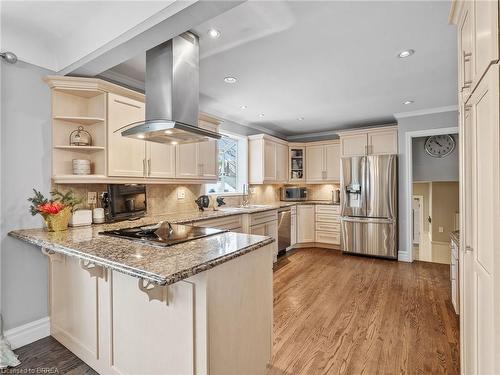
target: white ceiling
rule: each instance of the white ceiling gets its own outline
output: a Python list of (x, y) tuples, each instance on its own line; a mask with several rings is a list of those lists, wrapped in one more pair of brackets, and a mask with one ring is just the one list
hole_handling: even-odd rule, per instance
[[(265, 2), (249, 1), (193, 29), (201, 36), (200, 89), (200, 110), (246, 125), (266, 128), (287, 135), (330, 131), (349, 127), (392, 122), (396, 113), (456, 105), (457, 68), (456, 55), (456, 29), (447, 22), (450, 5), (449, 1), (351, 2), (322, 2), (300, 1)], [(114, 68), (111, 73), (131, 78), (131, 84), (144, 82), (145, 56), (139, 56)], [(213, 41), (205, 34), (211, 26), (221, 31), (221, 37)], [(410, 48), (417, 51), (412, 57), (403, 60), (396, 57), (399, 52)], [(230, 75), (238, 78), (237, 84), (229, 85), (223, 82), (223, 78)], [(414, 100), (412, 105), (401, 104), (406, 100)], [(246, 110), (241, 110), (240, 105), (249, 106)], [(259, 112), (266, 115), (262, 118), (258, 117)]]
[(2, 50), (10, 50), (16, 53), (21, 60), (55, 71), (59, 71), (108, 43), (161, 11), (173, 3), (173, 0), (155, 1), (1, 1), (1, 42)]

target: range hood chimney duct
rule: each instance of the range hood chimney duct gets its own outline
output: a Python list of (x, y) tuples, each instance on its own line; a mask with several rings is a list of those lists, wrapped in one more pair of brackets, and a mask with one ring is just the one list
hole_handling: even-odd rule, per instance
[(186, 32), (147, 51), (146, 56), (146, 83), (145, 87), (146, 99), (146, 120), (128, 125), (118, 130), (124, 136), (161, 143), (169, 143), (173, 144), (201, 142), (211, 139), (220, 139), (220, 134), (198, 127), (199, 97), (199, 37), (192, 33)]

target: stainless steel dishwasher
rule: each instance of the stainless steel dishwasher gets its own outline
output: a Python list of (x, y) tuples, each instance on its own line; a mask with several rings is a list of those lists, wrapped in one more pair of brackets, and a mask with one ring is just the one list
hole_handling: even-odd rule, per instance
[(282, 255), (291, 244), (291, 207), (285, 207), (278, 210), (278, 255)]

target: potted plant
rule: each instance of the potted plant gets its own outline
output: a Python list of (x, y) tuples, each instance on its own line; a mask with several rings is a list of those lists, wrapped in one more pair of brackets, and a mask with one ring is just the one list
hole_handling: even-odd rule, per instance
[(49, 232), (62, 231), (67, 229), (71, 213), (73, 212), (76, 206), (82, 202), (82, 198), (76, 198), (72, 190), (70, 190), (64, 194), (56, 190), (51, 191), (51, 199), (44, 198), (43, 194), (35, 189), (33, 189), (35, 195), (27, 200), (31, 202), (30, 213), (34, 216), (39, 213), (43, 218)]

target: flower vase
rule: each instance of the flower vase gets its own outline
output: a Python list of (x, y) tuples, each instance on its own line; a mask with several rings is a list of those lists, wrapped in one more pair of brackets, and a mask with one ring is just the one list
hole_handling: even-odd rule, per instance
[(66, 207), (56, 214), (46, 214), (42, 215), (44, 219), (48, 232), (54, 232), (67, 230), (70, 218), (71, 212), (71, 207)]

